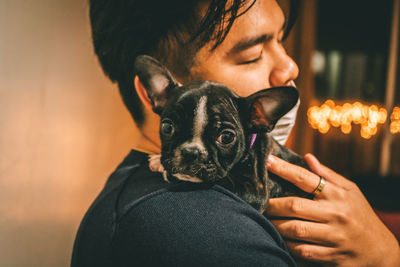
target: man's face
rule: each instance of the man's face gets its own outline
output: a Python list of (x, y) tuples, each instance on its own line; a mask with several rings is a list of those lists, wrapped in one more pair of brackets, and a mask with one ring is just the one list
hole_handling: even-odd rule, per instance
[(240, 96), (247, 96), (259, 90), (275, 86), (280, 86), (287, 85), (298, 76), (298, 68), (296, 64), (287, 54), (281, 43), (284, 31), (283, 27), (285, 21), (283, 12), (275, 0), (258, 0), (245, 14), (236, 19), (224, 42), (214, 50), (210, 52), (212, 43), (207, 44), (199, 50), (195, 57), (194, 65), (191, 69), (192, 78), (199, 79), (216, 81), (228, 86)]

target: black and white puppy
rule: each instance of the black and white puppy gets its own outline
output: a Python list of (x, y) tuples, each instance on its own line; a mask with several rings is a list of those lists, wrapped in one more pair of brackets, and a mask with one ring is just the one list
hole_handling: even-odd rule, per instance
[(265, 209), (268, 199), (274, 197), (294, 195), (311, 198), (311, 195), (306, 193), (284, 180), (272, 174), (268, 174), (266, 167), (266, 157), (271, 153), (292, 163), (306, 167), (305, 161), (298, 155), (277, 143), (269, 134), (273, 129), (278, 120), (297, 104), (298, 92), (294, 87), (279, 87), (263, 90), (244, 98), (238, 96), (226, 86), (208, 81), (202, 81), (194, 82), (181, 86), (176, 82), (168, 70), (152, 57), (146, 56), (139, 56), (135, 61), (134, 70), (147, 92), (148, 96), (152, 102), (154, 111), (161, 116), (160, 129), (160, 136), (162, 143), (161, 163), (164, 169), (164, 178), (171, 182), (184, 181), (198, 183), (217, 183), (229, 189), (260, 211)]

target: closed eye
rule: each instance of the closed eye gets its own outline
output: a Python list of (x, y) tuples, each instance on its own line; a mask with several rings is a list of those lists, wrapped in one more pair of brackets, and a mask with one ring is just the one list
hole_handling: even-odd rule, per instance
[(261, 55), (260, 56), (254, 59), (242, 62), (239, 64), (245, 65), (246, 64), (250, 64), (258, 62), (262, 58)]

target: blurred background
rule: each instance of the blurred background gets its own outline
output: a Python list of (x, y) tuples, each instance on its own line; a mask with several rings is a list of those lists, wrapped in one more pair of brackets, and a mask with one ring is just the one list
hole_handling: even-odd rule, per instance
[[(130, 150), (136, 129), (120, 98), (117, 88), (104, 75), (93, 52), (88, 17), (88, 3), (84, 0), (0, 0), (0, 266), (69, 266), (74, 238), (82, 217), (103, 186), (108, 176)], [(288, 53), (299, 63), (300, 75), (297, 81), (302, 103), (295, 129), (287, 145), (301, 154), (312, 152), (326, 165), (356, 182), (383, 220), (398, 237), (400, 233), (400, 198), (397, 192), (400, 188), (400, 104), (399, 37), (399, 0), (372, 1), (322, 0), (308, 0), (301, 3), (300, 16), (292, 33), (285, 43)]]

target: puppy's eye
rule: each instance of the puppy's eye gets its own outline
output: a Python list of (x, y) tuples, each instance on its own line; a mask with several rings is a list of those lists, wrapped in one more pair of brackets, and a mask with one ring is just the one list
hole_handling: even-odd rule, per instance
[(167, 136), (172, 136), (174, 132), (174, 128), (173, 124), (169, 121), (163, 121), (161, 125), (161, 134)]
[(234, 131), (230, 130), (225, 130), (218, 136), (217, 141), (221, 144), (226, 145), (231, 143), (235, 141), (236, 140), (236, 136)]

